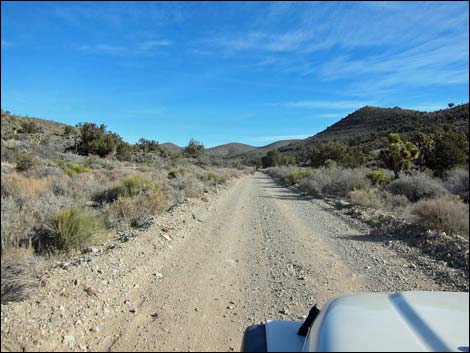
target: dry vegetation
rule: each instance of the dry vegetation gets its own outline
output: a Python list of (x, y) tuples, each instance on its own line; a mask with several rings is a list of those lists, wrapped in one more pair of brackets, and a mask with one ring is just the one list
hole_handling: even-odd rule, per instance
[(468, 170), (458, 169), (449, 172), (444, 179), (429, 176), (427, 173), (415, 171), (392, 181), (390, 171), (384, 170), (370, 170), (366, 168), (343, 168), (334, 166), (328, 167), (321, 167), (317, 169), (293, 167), (279, 167), (266, 169), (268, 173), (290, 185), (295, 185), (303, 191), (310, 195), (340, 198), (346, 199), (353, 205), (391, 212), (397, 216), (422, 226), (426, 228), (462, 236), (468, 238), (469, 234), (468, 177)]
[[(69, 148), (71, 144), (70, 134), (78, 135), (80, 130), (52, 122), (11, 116), (2, 111), (1, 231), (2, 281), (2, 301), (20, 300), (27, 296), (37, 283), (39, 263), (48, 263), (50, 258), (67, 257), (86, 250), (93, 245), (102, 243), (117, 233), (147, 226), (152, 218), (179, 202), (192, 197), (203, 197), (208, 192), (250, 170), (245, 168), (216, 167), (202, 157), (203, 146), (195, 145), (199, 158), (190, 155), (162, 153), (156, 142), (143, 139), (134, 146), (126, 145), (117, 135), (104, 131), (103, 138), (112, 137), (131, 151), (125, 161), (119, 153), (119, 146), (99, 145), (102, 151), (116, 151), (104, 157), (88, 154), (79, 155)], [(51, 136), (54, 145), (42, 145), (35, 142), (44, 139), (44, 131)]]

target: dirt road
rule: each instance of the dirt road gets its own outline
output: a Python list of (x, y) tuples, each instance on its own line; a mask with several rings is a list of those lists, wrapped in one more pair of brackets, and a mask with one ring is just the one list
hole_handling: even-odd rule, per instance
[(244, 327), (269, 319), (302, 320), (313, 303), (323, 304), (333, 296), (359, 291), (432, 290), (445, 289), (428, 277), (417, 267), (377, 242), (364, 241), (364, 234), (334, 214), (323, 200), (308, 199), (279, 185), (266, 174), (257, 173), (238, 180), (207, 202), (193, 200), (158, 218), (156, 224), (139, 236), (127, 242), (97, 249), (75, 266), (64, 264), (49, 272), (45, 284), (30, 301), (2, 306), (2, 350), (24, 349), (33, 350), (109, 350), (222, 351), (239, 349)]

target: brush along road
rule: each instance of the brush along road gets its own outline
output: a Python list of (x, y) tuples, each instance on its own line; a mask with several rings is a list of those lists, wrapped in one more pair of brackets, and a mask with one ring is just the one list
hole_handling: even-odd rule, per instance
[(328, 299), (339, 295), (367, 291), (446, 290), (453, 288), (432, 279), (423, 268), (398, 255), (384, 244), (365, 237), (366, 229), (358, 230), (336, 213), (325, 201), (305, 197), (278, 184), (266, 174), (257, 173), (234, 181), (214, 195), (188, 201), (157, 217), (155, 223), (137, 236), (93, 249), (76, 264), (61, 264), (48, 272), (36, 294), (25, 302), (2, 305), (2, 350), (71, 350), (130, 351), (143, 350), (188, 351), (239, 350), (244, 329), (249, 325), (269, 319), (278, 320), (302, 320), (314, 302), (322, 306)]

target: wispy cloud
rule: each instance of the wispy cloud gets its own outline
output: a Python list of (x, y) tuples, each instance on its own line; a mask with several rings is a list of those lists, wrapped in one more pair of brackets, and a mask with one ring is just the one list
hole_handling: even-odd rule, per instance
[[(386, 90), (397, 85), (468, 84), (469, 33), (461, 28), (468, 28), (468, 3), (422, 2), (414, 3), (382, 2), (322, 3), (293, 3), (271, 4), (262, 20), (255, 20), (252, 26), (209, 36), (200, 41), (202, 50), (221, 50), (227, 55), (253, 56), (252, 66), (269, 67), (281, 72), (311, 75), (323, 80), (352, 80), (357, 87), (347, 87), (361, 92), (368, 87), (372, 90)], [(318, 51), (329, 60), (318, 61)], [(360, 55), (365, 49), (368, 55)], [(258, 58), (265, 53), (264, 59)]]
[(159, 47), (164, 46), (168, 46), (172, 44), (172, 42), (168, 40), (162, 39), (164, 40), (151, 40), (143, 42), (138, 44), (138, 48), (141, 50), (148, 50)]
[(1, 40), (1, 46), (4, 47), (9, 47), (13, 45), (12, 42), (4, 40)]
[(76, 46), (77, 49), (83, 52), (99, 54), (118, 55), (131, 55), (148, 54), (155, 53), (158, 48), (165, 47), (172, 45), (172, 43), (170, 40), (163, 39), (159, 40), (152, 40), (136, 43), (130, 43), (117, 45), (113, 44), (105, 44), (105, 43), (85, 45)]
[(115, 55), (124, 55), (127, 50), (127, 48), (123, 46), (118, 45), (102, 44), (95, 44), (91, 45), (82, 45), (77, 47), (78, 50), (83, 52), (90, 53), (99, 53)]

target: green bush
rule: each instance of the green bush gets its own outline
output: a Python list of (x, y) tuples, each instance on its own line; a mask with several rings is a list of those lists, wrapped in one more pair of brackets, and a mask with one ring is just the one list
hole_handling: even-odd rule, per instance
[(78, 208), (74, 207), (74, 208), (65, 209), (58, 212), (51, 221), (50, 228), (52, 232), (53, 238), (56, 248), (68, 251), (75, 250), (81, 250), (87, 247), (91, 243), (93, 239), (103, 228), (102, 221), (96, 216), (88, 213)]
[(36, 163), (36, 161), (32, 154), (28, 153), (19, 153), (16, 158), (16, 169), (19, 171), (24, 171), (28, 170), (33, 167)]
[(81, 173), (90, 173), (92, 170), (89, 168), (85, 166), (80, 165), (75, 163), (72, 163), (69, 167), (64, 170), (64, 173), (69, 176), (71, 176), (71, 177)]
[(381, 186), (389, 184), (393, 179), (393, 176), (381, 170), (375, 170), (369, 173), (368, 173), (366, 177), (370, 180), (373, 185), (377, 186)]
[(105, 157), (114, 152), (122, 140), (120, 136), (112, 132), (106, 131), (106, 127), (103, 123), (99, 126), (93, 123), (86, 123), (77, 124), (80, 129), (80, 141), (77, 147), (79, 153), (83, 155), (97, 155), (101, 157)]

